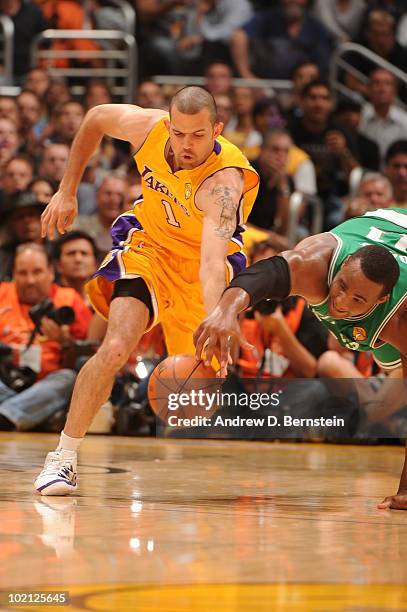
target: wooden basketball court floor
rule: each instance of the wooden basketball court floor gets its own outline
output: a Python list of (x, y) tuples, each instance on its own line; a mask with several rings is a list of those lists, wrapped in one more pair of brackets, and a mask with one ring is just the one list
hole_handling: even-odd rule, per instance
[[(376, 510), (377, 501), (396, 491), (403, 455), (402, 447), (365, 447), (311, 444), (190, 440), (166, 440), (88, 436), (82, 447), (79, 491), (77, 497), (41, 497), (32, 490), (32, 481), (42, 465), (45, 453), (55, 445), (56, 436), (41, 434), (4, 434), (0, 434), (0, 568), (1, 610), (70, 610), (158, 612), (346, 611), (351, 612), (407, 611), (407, 512)], [(9, 606), (7, 597), (10, 592), (44, 591), (70, 591), (70, 606)]]

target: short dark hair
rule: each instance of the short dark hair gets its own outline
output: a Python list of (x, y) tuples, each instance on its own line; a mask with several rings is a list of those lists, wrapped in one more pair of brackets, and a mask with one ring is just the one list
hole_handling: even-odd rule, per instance
[(44, 182), (48, 184), (51, 188), (53, 192), (54, 195), (58, 189), (58, 185), (57, 181), (52, 180), (41, 176), (36, 176), (32, 180), (27, 187), (28, 190), (32, 191), (32, 186), (39, 182)]
[(31, 169), (34, 174), (34, 163), (32, 159), (27, 155), (23, 153), (20, 153), (11, 158), (6, 162), (5, 167), (6, 169), (12, 162), (17, 161), (22, 161), (28, 165)]
[(328, 82), (322, 79), (314, 79), (305, 85), (301, 92), (301, 97), (306, 97), (310, 92), (313, 88), (319, 87), (323, 87), (327, 89), (329, 93), (330, 96), (332, 96), (332, 89)]
[(75, 240), (82, 239), (88, 241), (92, 248), (93, 254), (97, 260), (98, 254), (96, 244), (94, 240), (87, 232), (80, 230), (75, 230), (62, 235), (54, 244), (52, 252), (52, 256), (53, 260), (59, 260), (61, 256), (63, 246), (68, 243)]
[(252, 114), (253, 118), (254, 118), (263, 113), (270, 108), (273, 107), (277, 109), (282, 118), (284, 118), (284, 111), (282, 105), (278, 99), (274, 97), (265, 97), (267, 98), (262, 98), (256, 101), (253, 107)]
[(401, 139), (392, 143), (388, 149), (387, 150), (385, 156), (385, 160), (386, 164), (394, 157), (399, 154), (407, 154), (407, 139)]
[(290, 75), (290, 79), (293, 80), (300, 69), (305, 66), (311, 65), (315, 66), (318, 70), (318, 73), (320, 73), (320, 69), (317, 63), (311, 60), (303, 60), (305, 61), (301, 61), (294, 66), (291, 71)]
[(169, 112), (171, 117), (171, 111), (174, 106), (182, 113), (190, 115), (196, 114), (205, 108), (209, 111), (211, 123), (214, 124), (217, 118), (217, 112), (216, 103), (211, 93), (202, 87), (196, 86), (187, 86), (178, 91), (173, 97), (170, 103)]
[(372, 282), (379, 284), (383, 286), (381, 296), (387, 295), (393, 288), (399, 279), (400, 273), (400, 269), (397, 261), (390, 250), (380, 245), (367, 245), (360, 248), (349, 257), (349, 260), (359, 260), (363, 274)]
[(335, 110), (335, 113), (348, 112), (361, 112), (362, 107), (361, 103), (353, 99), (345, 98), (341, 98), (337, 103)]

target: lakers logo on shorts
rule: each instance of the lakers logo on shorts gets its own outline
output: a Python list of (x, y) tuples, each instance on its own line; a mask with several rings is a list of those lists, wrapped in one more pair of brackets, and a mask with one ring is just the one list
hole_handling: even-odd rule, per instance
[(366, 330), (362, 327), (354, 327), (352, 331), (353, 340), (362, 341), (366, 340), (367, 336), (367, 334)]
[(190, 183), (186, 183), (185, 186), (185, 198), (186, 200), (190, 198), (192, 194), (192, 184)]

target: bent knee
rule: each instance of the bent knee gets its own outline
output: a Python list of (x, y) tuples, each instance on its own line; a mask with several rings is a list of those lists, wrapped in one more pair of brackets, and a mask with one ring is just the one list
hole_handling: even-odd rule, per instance
[(106, 369), (116, 371), (125, 365), (129, 358), (132, 349), (122, 338), (112, 338), (108, 340), (106, 339), (98, 350), (97, 355), (102, 364), (102, 368)]

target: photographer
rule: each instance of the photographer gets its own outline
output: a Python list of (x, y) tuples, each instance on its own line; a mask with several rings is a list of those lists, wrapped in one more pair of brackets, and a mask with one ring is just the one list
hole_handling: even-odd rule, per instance
[(67, 369), (61, 369), (64, 347), (74, 340), (85, 338), (91, 317), (91, 313), (75, 289), (58, 287), (54, 282), (54, 272), (44, 247), (34, 242), (17, 246), (12, 282), (0, 284), (0, 429), (26, 431), (35, 428), (68, 403), (76, 373)]

